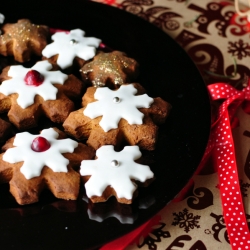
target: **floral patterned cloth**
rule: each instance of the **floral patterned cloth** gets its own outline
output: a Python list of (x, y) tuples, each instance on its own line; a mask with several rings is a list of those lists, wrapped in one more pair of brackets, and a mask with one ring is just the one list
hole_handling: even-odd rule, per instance
[[(184, 48), (195, 63), (200, 71), (206, 84), (221, 82), (227, 83), (239, 90), (247, 86), (250, 75), (250, 24), (245, 17), (241, 17), (236, 13), (233, 1), (205, 0), (101, 0), (100, 1), (132, 13), (156, 25), (172, 37)], [(159, 223), (153, 227), (151, 233), (146, 237), (141, 237), (138, 242), (126, 248), (130, 250), (141, 249), (161, 249), (172, 250), (177, 249), (198, 250), (231, 249), (226, 226), (224, 222), (217, 171), (212, 162), (208, 161), (199, 174), (195, 175), (191, 186), (184, 196), (178, 197), (159, 212)], [(239, 121), (233, 130), (240, 184), (247, 219), (250, 226), (250, 208), (249, 204), (250, 182), (250, 157), (249, 148), (250, 138), (249, 113), (239, 108), (237, 115)], [(211, 102), (212, 110), (216, 111), (219, 104), (218, 102)], [(242, 4), (242, 10), (247, 9)]]

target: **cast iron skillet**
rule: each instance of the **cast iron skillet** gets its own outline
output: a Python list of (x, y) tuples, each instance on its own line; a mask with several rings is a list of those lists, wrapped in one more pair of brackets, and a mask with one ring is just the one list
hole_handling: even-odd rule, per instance
[(153, 216), (178, 194), (188, 181), (196, 169), (203, 155), (210, 131), (210, 108), (208, 95), (202, 79), (196, 67), (181, 47), (167, 35), (159, 29), (139, 18), (116, 8), (97, 3), (80, 0), (74, 0), (63, 2), (54, 0), (46, 1), (19, 1), (7, 0), (1, 7), (0, 11), (6, 16), (6, 22), (14, 22), (22, 18), (29, 18), (34, 24), (44, 24), (54, 28), (69, 30), (77, 28), (83, 29), (87, 35), (101, 38), (103, 42), (113, 49), (124, 51), (131, 57), (136, 59), (140, 65), (140, 75), (137, 82), (143, 85), (151, 97), (159, 96), (171, 103), (173, 108), (169, 117), (164, 125), (160, 127), (160, 134), (156, 151), (145, 154), (152, 163), (150, 166), (155, 173), (156, 179), (149, 187), (139, 189), (139, 195), (132, 205), (118, 205), (114, 199), (110, 199), (107, 203), (94, 205), (89, 203), (82, 190), (78, 201), (60, 201), (56, 199), (48, 192), (44, 192), (39, 203), (27, 206), (20, 206), (15, 203), (8, 191), (8, 185), (1, 185), (0, 192), (0, 245), (6, 249), (94, 249), (135, 229)]

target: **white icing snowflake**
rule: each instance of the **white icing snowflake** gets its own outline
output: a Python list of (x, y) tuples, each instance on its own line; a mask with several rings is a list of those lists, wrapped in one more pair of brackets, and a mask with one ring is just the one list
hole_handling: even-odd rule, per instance
[(141, 181), (139, 182), (144, 182), (148, 179), (152, 179), (154, 175), (149, 166), (136, 163), (135, 160), (141, 158), (141, 153), (138, 146), (126, 146), (122, 151), (118, 152), (114, 151), (114, 146), (110, 145), (105, 145), (98, 149), (96, 152), (97, 159), (93, 160), (83, 160), (81, 164), (80, 174), (83, 176), (91, 176), (89, 180), (85, 183), (86, 193), (89, 198), (93, 196), (101, 196), (106, 187), (111, 186), (116, 192), (118, 198), (132, 199), (136, 186), (134, 182), (130, 179)]
[[(13, 145), (17, 147), (8, 149), (3, 156), (3, 160), (10, 163), (24, 162), (20, 170), (24, 175), (26, 179), (30, 179), (37, 176), (40, 176), (42, 170), (45, 165), (50, 168), (55, 172), (68, 172), (67, 165), (69, 164), (69, 160), (65, 158), (62, 154), (68, 152), (72, 153), (77, 146), (79, 146), (77, 142), (70, 139), (63, 139), (57, 140), (59, 134), (52, 128), (42, 130), (41, 135), (33, 135), (27, 132), (17, 133)], [(43, 152), (36, 152), (31, 149), (31, 145), (33, 140), (39, 136), (46, 138), (50, 144), (50, 148)]]
[(140, 108), (149, 108), (153, 102), (153, 98), (150, 97), (146, 94), (135, 96), (137, 89), (131, 84), (127, 85), (122, 85), (118, 90), (114, 91), (106, 87), (101, 88), (97, 88), (93, 97), (99, 101), (89, 103), (84, 111), (84, 115), (85, 115), (93, 119), (99, 116), (103, 116), (100, 122), (100, 126), (102, 127), (105, 132), (118, 127), (118, 124), (121, 118), (123, 118), (127, 120), (129, 124), (142, 124), (144, 114), (137, 109)]
[(0, 13), (0, 24), (4, 22), (5, 19), (4, 15)]
[[(15, 93), (19, 94), (18, 95), (17, 103), (24, 109), (34, 103), (34, 96), (39, 95), (45, 100), (55, 100), (58, 90), (57, 88), (53, 86), (53, 83), (62, 84), (63, 85), (68, 76), (59, 71), (48, 71), (52, 69), (52, 65), (46, 60), (42, 61), (36, 63), (32, 68), (26, 68), (21, 65), (11, 66), (8, 72), (8, 76), (13, 78), (3, 81), (0, 87), (0, 92), (5, 95), (9, 95)], [(26, 73), (31, 70), (35, 70), (44, 76), (44, 80), (42, 84), (38, 86), (27, 85), (24, 80)]]
[(43, 55), (48, 58), (57, 54), (59, 54), (57, 61), (57, 64), (63, 69), (72, 66), (73, 60), (76, 56), (85, 60), (88, 60), (94, 57), (96, 53), (96, 50), (101, 42), (101, 40), (93, 37), (84, 37), (85, 33), (82, 29), (75, 29), (67, 33), (63, 32), (59, 32), (55, 33), (52, 37), (53, 43), (47, 45), (42, 52)]

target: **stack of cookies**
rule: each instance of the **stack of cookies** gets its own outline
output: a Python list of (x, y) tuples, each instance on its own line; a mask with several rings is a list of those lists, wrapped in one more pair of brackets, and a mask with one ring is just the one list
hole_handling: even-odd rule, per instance
[[(104, 202), (114, 195), (119, 203), (130, 204), (137, 194), (137, 185), (147, 186), (154, 178), (154, 174), (149, 166), (142, 164), (142, 151), (150, 151), (155, 150), (158, 134), (158, 126), (164, 123), (172, 106), (160, 97), (153, 98), (148, 96), (143, 86), (136, 82), (139, 72), (139, 65), (133, 58), (129, 58), (124, 52), (103, 50), (104, 46), (99, 38), (87, 37), (82, 29), (76, 29), (69, 31), (54, 31), (45, 25), (33, 24), (29, 19), (22, 19), (14, 23), (3, 24), (1, 28), (0, 45), (0, 110), (1, 116), (0, 139), (2, 143), (2, 150), (0, 156), (0, 183), (9, 183), (11, 193), (18, 204), (30, 204), (38, 201), (41, 193), (44, 189), (48, 189), (59, 199), (74, 200), (78, 199), (81, 182), (85, 187), (86, 194), (92, 202)], [(34, 128), (38, 129), (36, 134)]]

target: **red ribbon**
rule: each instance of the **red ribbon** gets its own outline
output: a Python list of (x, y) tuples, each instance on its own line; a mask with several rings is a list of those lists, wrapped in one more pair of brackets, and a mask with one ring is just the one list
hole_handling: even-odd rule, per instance
[(250, 235), (244, 209), (244, 205), (242, 199), (239, 181), (233, 140), (231, 128), (231, 124), (235, 113), (238, 107), (246, 100), (250, 100), (250, 80), (248, 86), (241, 91), (237, 90), (231, 86), (224, 83), (216, 83), (208, 86), (208, 90), (211, 96), (212, 100), (226, 99), (219, 108), (218, 117), (212, 126), (210, 138), (207, 149), (207, 151), (210, 151), (218, 171), (220, 187), (220, 191), (224, 218), (231, 246), (233, 250), (237, 250), (250, 249)]

